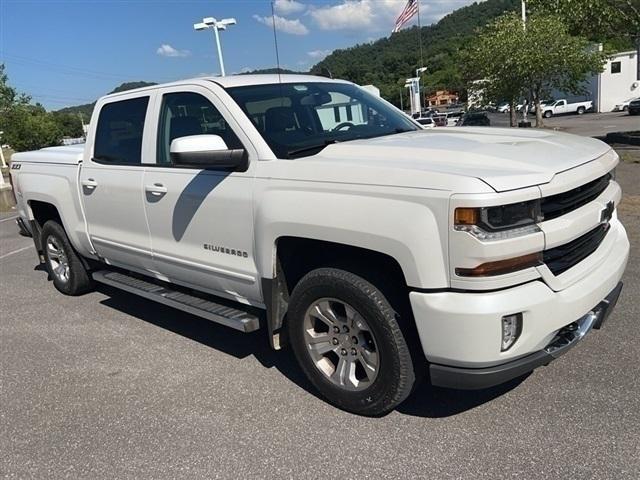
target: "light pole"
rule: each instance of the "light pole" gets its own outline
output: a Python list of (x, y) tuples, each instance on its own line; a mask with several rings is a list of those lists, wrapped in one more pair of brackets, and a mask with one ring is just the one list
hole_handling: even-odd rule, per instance
[(421, 74), (425, 72), (428, 69), (425, 67), (421, 67), (416, 69), (417, 86), (417, 90), (416, 94), (418, 101), (418, 110), (421, 115), (422, 111), (421, 103), (420, 88)]
[[(523, 119), (520, 125), (522, 127), (530, 127), (531, 123), (528, 120), (529, 98), (525, 98), (523, 105)], [(526, 22), (527, 18), (526, 13), (526, 0), (521, 0), (521, 11), (523, 27), (523, 33), (526, 34)]]
[(221, 76), (226, 76), (225, 71), (223, 58), (221, 45), (219, 35), (219, 30), (226, 30), (227, 26), (234, 25), (238, 22), (233, 18), (229, 18), (220, 20), (219, 21), (212, 17), (206, 17), (199, 23), (194, 24), (193, 28), (197, 31), (205, 30), (211, 28), (213, 29), (216, 43), (221, 72)]

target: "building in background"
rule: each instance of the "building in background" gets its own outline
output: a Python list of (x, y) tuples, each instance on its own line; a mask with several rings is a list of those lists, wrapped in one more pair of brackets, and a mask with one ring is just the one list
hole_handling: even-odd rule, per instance
[(594, 110), (600, 112), (608, 112), (612, 111), (616, 105), (630, 98), (636, 97), (640, 97), (640, 80), (638, 70), (638, 55), (636, 51), (630, 51), (613, 54), (608, 60), (602, 72), (590, 79), (588, 88), (592, 94), (592, 99), (594, 103)]
[(429, 107), (435, 108), (443, 106), (447, 106), (453, 104), (458, 103), (459, 97), (457, 93), (451, 92), (447, 90), (442, 90), (440, 91), (436, 91), (435, 94), (428, 96), (427, 99)]

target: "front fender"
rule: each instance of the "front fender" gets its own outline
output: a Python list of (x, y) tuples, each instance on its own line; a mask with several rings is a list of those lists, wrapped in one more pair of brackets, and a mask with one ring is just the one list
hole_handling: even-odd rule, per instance
[(385, 254), (395, 259), (401, 267), (408, 285), (417, 288), (444, 288), (448, 286), (448, 260), (447, 224), (449, 191), (430, 191), (427, 196), (424, 190), (389, 187), (324, 184), (309, 182), (291, 182), (270, 180), (259, 185), (256, 192), (256, 260), (263, 276), (275, 277), (275, 247), (277, 239), (284, 236), (300, 237), (326, 241), (364, 248)]

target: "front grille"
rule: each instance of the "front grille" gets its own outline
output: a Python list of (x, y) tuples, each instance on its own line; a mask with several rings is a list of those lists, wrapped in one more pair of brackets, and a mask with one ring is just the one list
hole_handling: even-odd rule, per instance
[(592, 254), (599, 246), (605, 237), (609, 229), (609, 223), (602, 224), (580, 237), (568, 243), (552, 249), (543, 251), (543, 261), (555, 276), (559, 275), (571, 268)]
[(541, 210), (545, 221), (561, 216), (583, 206), (597, 198), (607, 187), (611, 179), (611, 174), (608, 174), (581, 186), (566, 192), (543, 198), (541, 201)]

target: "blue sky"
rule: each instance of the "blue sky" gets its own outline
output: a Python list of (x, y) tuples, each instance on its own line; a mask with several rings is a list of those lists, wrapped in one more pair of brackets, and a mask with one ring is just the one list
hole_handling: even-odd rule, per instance
[[(160, 82), (219, 73), (212, 31), (195, 32), (192, 25), (208, 15), (220, 18), (236, 17), (238, 24), (221, 33), (227, 74), (275, 65), (270, 0), (0, 0), (0, 61), (6, 64), (10, 83), (50, 109), (90, 102), (125, 81), (143, 80)], [(395, 20), (407, 0), (275, 0), (281, 66), (296, 70), (306, 70), (334, 49), (343, 48), (389, 35)], [(451, 11), (474, 2), (470, 0), (421, 0), (422, 25), (433, 23)]]

